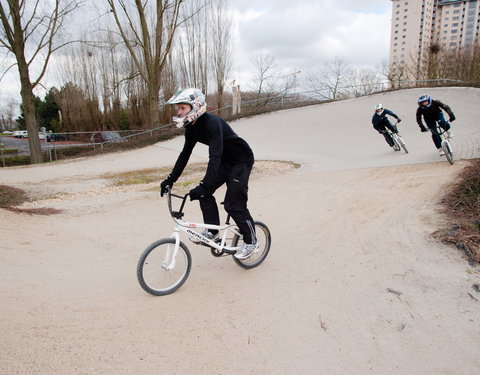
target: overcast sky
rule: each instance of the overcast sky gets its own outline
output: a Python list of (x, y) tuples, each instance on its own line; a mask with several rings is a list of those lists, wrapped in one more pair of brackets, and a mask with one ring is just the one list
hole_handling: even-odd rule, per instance
[[(285, 74), (301, 71), (298, 79), (299, 83), (309, 72), (313, 72), (327, 62), (331, 62), (336, 57), (342, 58), (353, 67), (374, 69), (383, 61), (388, 59), (390, 34), (391, 1), (387, 0), (228, 0), (233, 16), (233, 34), (234, 50), (232, 71), (230, 79), (235, 79), (244, 89), (250, 86), (257, 70), (251, 60), (257, 55), (268, 55), (274, 58), (275, 67)], [(19, 99), (18, 73), (16, 69), (12, 69), (8, 76), (0, 84), (0, 100), (4, 100), (13, 94)]]
[(354, 67), (375, 69), (381, 62), (388, 59), (390, 34), (391, 1), (387, 0), (261, 0), (229, 0), (234, 16), (234, 27), (235, 53), (232, 77), (244, 83), (251, 77), (255, 69), (251, 61), (253, 55), (264, 54), (271, 55), (275, 60), (275, 64), (285, 74), (300, 70), (303, 77), (337, 57), (342, 58)]

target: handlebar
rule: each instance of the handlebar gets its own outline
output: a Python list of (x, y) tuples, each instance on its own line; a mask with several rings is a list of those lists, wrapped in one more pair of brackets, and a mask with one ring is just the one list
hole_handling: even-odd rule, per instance
[[(184, 215), (183, 211), (186, 200), (189, 195), (190, 194), (186, 194), (183, 196), (177, 195), (172, 193), (170, 187), (168, 186), (166, 191), (167, 195), (167, 199), (169, 211), (172, 217), (173, 217), (180, 220), (182, 219)], [(179, 211), (174, 211), (172, 208), (172, 196), (176, 198), (182, 199), (182, 202)]]

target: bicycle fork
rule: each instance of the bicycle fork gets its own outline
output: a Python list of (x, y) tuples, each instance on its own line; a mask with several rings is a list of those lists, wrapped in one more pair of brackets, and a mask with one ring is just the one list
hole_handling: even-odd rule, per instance
[(173, 269), (175, 266), (176, 256), (177, 256), (180, 240), (178, 227), (177, 229), (176, 227), (174, 231), (170, 237), (175, 239), (175, 244), (168, 244), (167, 251), (164, 258), (162, 262), (162, 268), (168, 271)]

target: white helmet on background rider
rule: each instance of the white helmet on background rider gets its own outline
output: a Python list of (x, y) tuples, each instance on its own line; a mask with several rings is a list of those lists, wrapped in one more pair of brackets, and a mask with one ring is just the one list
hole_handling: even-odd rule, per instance
[(377, 115), (380, 115), (383, 111), (384, 110), (382, 104), (380, 103), (375, 106), (375, 111)]
[(190, 105), (191, 109), (184, 117), (178, 117), (174, 116), (173, 119), (179, 129), (193, 122), (198, 118), (204, 113), (206, 112), (207, 104), (205, 99), (205, 95), (199, 89), (193, 88), (189, 88), (185, 89), (179, 90), (165, 103), (167, 104), (186, 104)]

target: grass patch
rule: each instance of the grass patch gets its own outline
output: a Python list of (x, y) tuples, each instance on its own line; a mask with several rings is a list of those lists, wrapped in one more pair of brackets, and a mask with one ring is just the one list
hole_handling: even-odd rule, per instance
[(28, 198), (26, 194), (23, 190), (13, 187), (5, 185), (0, 185), (0, 208), (10, 207), (19, 205), (28, 200)]
[(475, 159), (463, 170), (456, 183), (451, 187), (442, 200), (444, 211), (450, 219), (451, 226), (446, 232), (441, 235), (441, 239), (445, 242), (455, 244), (458, 249), (465, 252), (468, 258), (471, 263), (480, 263), (480, 159)]
[[(113, 174), (109, 174), (103, 177), (113, 180), (113, 186), (123, 186), (141, 184), (151, 184), (155, 183), (159, 185), (168, 175), (171, 171), (171, 167), (165, 168), (138, 170)], [(206, 169), (206, 164), (191, 164), (186, 167), (181, 177), (174, 186), (188, 186), (199, 182), (202, 176), (201, 173), (204, 173)], [(198, 178), (194, 177), (198, 174)]]
[(57, 209), (51, 208), (21, 208), (17, 207), (28, 200), (26, 193), (22, 190), (17, 188), (5, 185), (0, 185), (0, 208), (2, 208), (11, 211), (11, 212), (32, 214), (39, 215), (48, 215), (57, 214), (63, 211)]
[(19, 151), (18, 150), (17, 148), (1, 148), (0, 146), (0, 156), (1, 154), (6, 155), (11, 154), (15, 154)]

